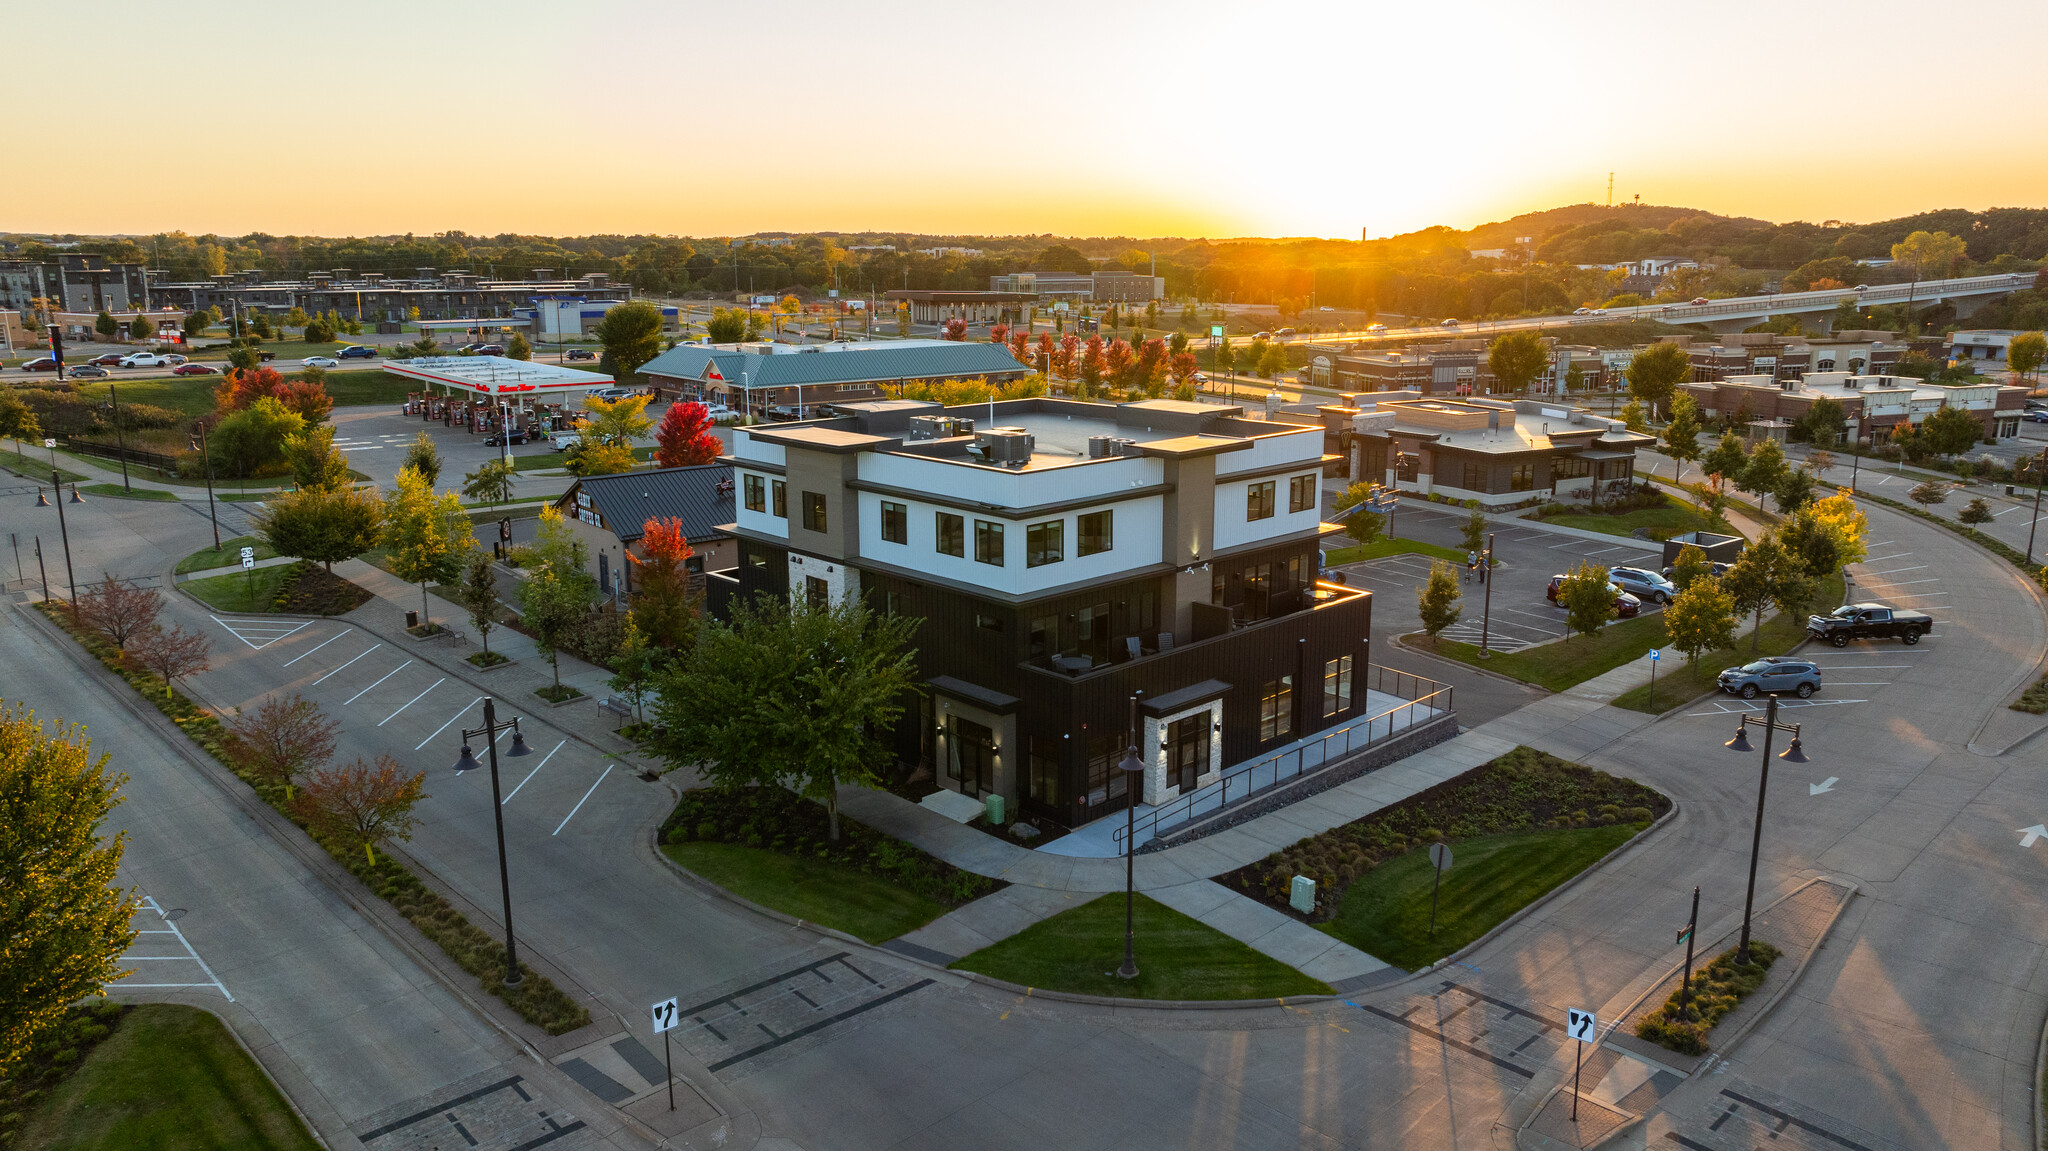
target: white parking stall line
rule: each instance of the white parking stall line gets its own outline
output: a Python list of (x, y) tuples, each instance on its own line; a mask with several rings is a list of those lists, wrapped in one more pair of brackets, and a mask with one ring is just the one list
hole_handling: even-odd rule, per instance
[(1880, 562), (1887, 562), (1898, 559), (1906, 558), (1913, 554), (1909, 552), (1893, 555), (1880, 557), (1872, 556), (1863, 561), (1863, 566)]
[(448, 727), (483, 699), (481, 694), (469, 704), (460, 709), (430, 735), (416, 746), (416, 751), (425, 747), (427, 743), (440, 735)]
[(1995, 518), (2013, 511), (2026, 510), (2020, 506), (2016, 506), (1993, 514)]
[(1874, 577), (1900, 573), (1917, 570), (1924, 570), (1929, 565), (1916, 565), (1908, 567), (1875, 572), (1866, 572), (1865, 576)]
[(527, 776), (507, 794), (501, 802), (501, 806), (508, 804), (521, 788), (543, 768), (552, 756), (566, 744), (566, 740), (563, 740), (543, 758)]
[(579, 801), (550, 836), (558, 836), (560, 832), (574, 816), (609, 774), (615, 764), (608, 764), (604, 771), (599, 778)]
[(1821, 670), (1865, 670), (1910, 668), (1916, 666), (1911, 664), (1897, 665), (1824, 665), (1816, 663), (1815, 667)]
[[(253, 650), (260, 650), (310, 625), (310, 620), (286, 628), (280, 620), (224, 620), (219, 617), (208, 615), (211, 619)], [(251, 637), (262, 639), (261, 643), (254, 642)]]
[(1842, 681), (1831, 685), (1836, 687), (1845, 686), (1889, 686), (1892, 681)]
[(1549, 545), (1550, 550), (1577, 546), (1581, 546), (1586, 541), (1578, 540), (1568, 540), (1562, 543)]
[(1539, 532), (1532, 532), (1525, 535), (1509, 537), (1508, 542), (1526, 542), (1544, 537), (1549, 533)]
[(344, 706), (351, 704), (365, 694), (415, 662), (415, 659), (408, 659), (405, 663), (394, 669), (386, 675), (358, 692), (345, 701)]
[[(1687, 713), (1688, 717), (1751, 713), (1761, 713), (1767, 709), (1764, 703), (1738, 702), (1731, 701), (1727, 703), (1716, 703), (1708, 705), (1714, 710)], [(1793, 700), (1779, 700), (1780, 711), (1794, 708), (1864, 704), (1871, 701), (1860, 699), (1834, 700)]]
[(356, 657), (334, 669), (314, 682), (313, 686), (316, 686), (379, 648), (383, 646), (381, 642), (374, 645)]
[(376, 725), (380, 727), (389, 723), (391, 719), (395, 718), (414, 703), (447, 681), (445, 676), (420, 693)]
[(349, 633), (344, 629), (307, 651), (287, 661), (282, 665), (288, 667), (309, 655)]
[(1891, 596), (1888, 598), (1897, 599), (1926, 598), (1943, 598), (1953, 594), (1944, 592), (1930, 592), (1928, 593), (1903, 593)]
[(211, 987), (217, 990), (230, 1002), (234, 1002), (234, 998), (210, 967), (191, 945), (165, 910), (150, 896), (144, 896), (141, 901), (143, 907), (157, 914), (166, 925), (164, 929), (150, 930), (148, 934), (168, 934), (173, 936), (186, 953), (184, 957), (123, 957), (122, 962), (145, 958), (163, 958), (188, 959), (197, 965), (208, 981), (201, 983), (165, 983), (143, 984), (123, 982), (114, 985), (132, 988), (188, 988)]
[(1586, 553), (1589, 555), (1600, 555), (1615, 551), (1630, 550), (1623, 547), (1617, 546), (1597, 550)]
[[(1892, 587), (1911, 586), (1928, 583), (1941, 582), (1941, 577), (1931, 577), (1909, 581), (1871, 581), (1881, 583), (1885, 586)], [(1869, 576), (1864, 578), (1869, 581)]]

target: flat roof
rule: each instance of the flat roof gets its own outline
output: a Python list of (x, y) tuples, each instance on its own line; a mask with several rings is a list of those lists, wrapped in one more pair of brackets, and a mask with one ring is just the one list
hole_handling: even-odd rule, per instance
[(382, 364), (384, 372), (482, 394), (503, 394), (542, 391), (584, 390), (618, 386), (613, 377), (604, 374), (497, 356), (445, 356), (386, 361)]

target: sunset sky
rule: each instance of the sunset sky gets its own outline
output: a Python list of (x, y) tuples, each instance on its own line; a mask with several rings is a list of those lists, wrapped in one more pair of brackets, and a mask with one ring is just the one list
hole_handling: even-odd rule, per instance
[(2031, 66), (2003, 48), (2048, 40), (2048, 3), (1965, 0), (1943, 6), (1731, 0), (1710, 4), (1118, 2), (1073, 6), (934, 3), (562, 3), (364, 0), (309, 12), (233, 1), (191, 11), (113, 0), (52, 24), (59, 6), (0, 0), (0, 28), (51, 31), (47, 52), (14, 39), (4, 67), (57, 129), (36, 142), (17, 116), (0, 206), (0, 230), (348, 234), (439, 232), (743, 234), (759, 230), (892, 230), (945, 233), (1381, 236), (1440, 223), (1464, 227), (1527, 210), (1604, 198), (1610, 169), (1616, 196), (1770, 219), (1878, 219), (1936, 207), (2048, 206), (2048, 107)]

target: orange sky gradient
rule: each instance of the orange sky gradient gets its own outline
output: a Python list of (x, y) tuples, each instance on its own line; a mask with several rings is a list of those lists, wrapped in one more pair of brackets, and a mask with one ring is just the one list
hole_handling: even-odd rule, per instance
[[(601, 8), (462, 0), (424, 5), (365, 0), (310, 29), (304, 17), (234, 0), (193, 18), (163, 21), (161, 6), (117, 0), (95, 6), (95, 25), (147, 31), (158, 66), (97, 68), (90, 84), (75, 83), (81, 50), (9, 54), (18, 90), (62, 93), (53, 112), (66, 131), (32, 148), (18, 139), (0, 203), (0, 231), (356, 235), (415, 232), (732, 235), (764, 230), (1166, 236), (1387, 235), (1440, 223), (1463, 227), (1557, 204), (1603, 200), (1613, 170), (1616, 197), (1773, 219), (1875, 220), (1938, 207), (2048, 206), (2048, 110), (2021, 62), (1918, 52), (1934, 21), (1998, 32), (1981, 43), (2038, 44), (2048, 37), (2048, 4), (1968, 0), (1937, 11), (1898, 3), (1733, 2), (1655, 11), (1540, 2), (1448, 5), (1113, 3), (1050, 18), (1040, 9), (908, 2), (715, 7), (624, 1)], [(1971, 97), (1896, 98), (1917, 71), (1964, 83)], [(47, 23), (48, 6), (0, 0), (0, 27)]]

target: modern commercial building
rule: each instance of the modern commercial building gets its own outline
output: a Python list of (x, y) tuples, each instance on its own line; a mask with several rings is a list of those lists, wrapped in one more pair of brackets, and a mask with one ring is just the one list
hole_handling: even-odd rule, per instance
[(913, 322), (934, 324), (953, 319), (961, 319), (973, 324), (1007, 323), (1030, 325), (1037, 299), (1026, 293), (993, 291), (912, 289), (887, 291), (885, 298), (908, 306)]
[(950, 408), (908, 401), (832, 404), (830, 419), (736, 429), (732, 463), (740, 489), (735, 525), (740, 563), (731, 575), (739, 595), (788, 595), (823, 601), (862, 595), (873, 608), (922, 620), (913, 642), (924, 695), (896, 732), (898, 756), (932, 771), (939, 785), (970, 796), (1002, 795), (1013, 812), (1066, 828), (1124, 811), (1128, 700), (1141, 699), (1142, 804), (1172, 804), (1319, 734), (1371, 715), (1387, 697), (1367, 690), (1371, 593), (1318, 580), (1319, 540), (1340, 529), (1319, 516), (1324, 430), (1315, 424), (1247, 419), (1243, 408), (1156, 400), (1118, 405), (1040, 398)]
[(685, 398), (725, 403), (735, 410), (757, 414), (807, 414), (820, 404), (883, 398), (883, 386), (948, 379), (985, 378), (994, 384), (1029, 374), (1032, 370), (1015, 360), (1004, 346), (991, 343), (937, 340), (899, 340), (798, 345), (763, 343), (731, 345), (682, 344), (665, 352), (639, 369), (658, 390), (673, 390)]
[[(143, 265), (134, 263), (108, 263), (103, 257), (89, 254), (65, 254), (48, 261), (0, 260), (0, 306), (27, 316), (40, 300), (49, 301), (45, 306), (56, 311), (94, 314), (101, 311), (126, 312), (153, 307), (148, 273)], [(159, 306), (166, 301), (158, 299), (153, 302)]]
[(585, 544), (591, 572), (604, 596), (625, 600), (636, 591), (632, 563), (646, 560), (641, 544), (648, 519), (676, 519), (684, 537), (695, 554), (685, 562), (696, 584), (705, 572), (731, 569), (737, 561), (736, 544), (728, 529), (734, 518), (734, 482), (731, 466), (719, 463), (579, 478), (555, 503), (574, 536)]
[(1081, 302), (1132, 302), (1143, 303), (1166, 298), (1164, 278), (1117, 269), (1084, 274), (1048, 272), (1020, 272), (991, 276), (990, 291), (1026, 294), (1038, 299), (1067, 300)]
[[(580, 338), (591, 333), (611, 309), (627, 301), (621, 298), (589, 298), (578, 295), (565, 298), (547, 297), (537, 299), (529, 306), (513, 306), (512, 316), (530, 321), (534, 338), (548, 343)], [(680, 311), (675, 305), (658, 305), (664, 330), (674, 332), (680, 325)]]
[(1636, 449), (1653, 445), (1656, 437), (1630, 431), (1621, 421), (1538, 399), (1441, 399), (1412, 390), (1394, 393), (1357, 394), (1320, 410), (1331, 444), (1349, 453), (1348, 474), (1358, 480), (1380, 482), (1403, 491), (1477, 502), (1485, 508), (1502, 508), (1529, 501), (1586, 494), (1593, 486), (1632, 481)]
[(1790, 381), (1759, 374), (1679, 385), (1679, 391), (1692, 397), (1705, 415), (1747, 423), (1754, 421), (1796, 422), (1804, 417), (1819, 398), (1831, 398), (1844, 412), (1843, 439), (1860, 443), (1881, 443), (1901, 423), (1917, 424), (1945, 406), (1969, 411), (1983, 422), (1985, 438), (2004, 439), (2018, 435), (2027, 389), (1999, 384), (1937, 384), (1906, 376), (1857, 374), (1846, 372), (1810, 372)]
[(1778, 381), (1795, 380), (1810, 372), (1844, 372), (1856, 375), (1881, 375), (1903, 358), (1908, 346), (1890, 339), (1891, 333), (1872, 331), (1845, 331), (1822, 337), (1790, 337), (1759, 333), (1718, 335), (1712, 344), (1693, 343), (1688, 347), (1695, 382), (1709, 382), (1735, 376), (1767, 375)]
[(509, 317), (519, 308), (533, 309), (548, 299), (560, 302), (623, 301), (633, 299), (630, 285), (612, 282), (607, 274), (592, 273), (573, 280), (557, 279), (553, 269), (531, 269), (526, 280), (490, 279), (461, 270), (441, 272), (423, 267), (410, 277), (391, 277), (381, 273), (355, 273), (345, 270), (311, 272), (302, 280), (266, 280), (255, 270), (228, 274), (201, 281), (149, 284), (153, 302), (189, 310), (212, 307), (224, 315), (238, 309), (244, 314), (260, 309), (275, 314), (298, 308), (310, 313), (333, 311), (345, 317), (373, 322), (398, 322), (415, 317), (430, 320)]
[(1959, 360), (1968, 359), (2005, 361), (2012, 339), (2024, 333), (2018, 330), (1958, 330), (1949, 335), (1949, 358)]

